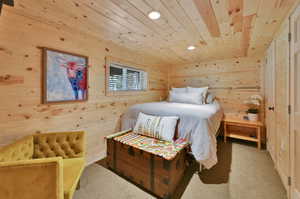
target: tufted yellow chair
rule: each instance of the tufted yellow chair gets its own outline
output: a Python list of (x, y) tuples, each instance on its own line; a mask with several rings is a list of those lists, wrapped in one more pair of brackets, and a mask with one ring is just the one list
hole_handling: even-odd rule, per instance
[(26, 137), (10, 145), (0, 148), (0, 198), (11, 199), (71, 199), (74, 193), (80, 177), (83, 171), (85, 163), (85, 132), (64, 132), (62, 133), (56, 133), (38, 134)]

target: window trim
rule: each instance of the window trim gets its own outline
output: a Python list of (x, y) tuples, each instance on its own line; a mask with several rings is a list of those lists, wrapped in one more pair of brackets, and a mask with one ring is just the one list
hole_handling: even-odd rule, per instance
[[(148, 91), (149, 87), (149, 75), (147, 70), (145, 70), (145, 66), (144, 66), (117, 58), (108, 56), (106, 57), (105, 58), (105, 95), (107, 96), (111, 96), (130, 95), (135, 95), (138, 93), (140, 93)], [(137, 70), (135, 71), (145, 72), (147, 75), (147, 86), (145, 89), (141, 90), (127, 90), (111, 91), (109, 88), (110, 67), (111, 64), (122, 65), (128, 69)]]

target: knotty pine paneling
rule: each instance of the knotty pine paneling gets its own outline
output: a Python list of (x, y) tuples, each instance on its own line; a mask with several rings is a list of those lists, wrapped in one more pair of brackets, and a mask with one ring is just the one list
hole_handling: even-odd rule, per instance
[[(109, 42), (104, 42), (93, 36), (78, 31), (67, 26), (54, 26), (53, 24), (29, 17), (25, 17), (13, 12), (4, 13), (0, 18), (0, 120), (0, 145), (5, 145), (23, 136), (37, 133), (85, 130), (87, 135), (87, 160), (90, 163), (102, 157), (105, 152), (104, 136), (112, 133), (118, 131), (120, 120), (120, 115), (131, 105), (138, 103), (153, 101), (157, 101), (166, 96), (168, 66), (162, 61), (152, 57), (143, 55), (138, 52), (126, 49), (115, 45)], [(48, 47), (69, 52), (85, 55), (89, 57), (89, 101), (80, 103), (70, 103), (50, 105), (45, 105), (41, 104), (41, 57), (41, 50), (37, 47)], [(110, 56), (120, 58), (137, 64), (149, 73), (149, 90), (146, 92), (138, 92), (135, 96), (105, 97), (105, 56)]]
[[(169, 82), (169, 87), (181, 87), (190, 86), (195, 87), (210, 86), (210, 92), (214, 94), (220, 101), (225, 113), (244, 113), (247, 109), (243, 102), (250, 96), (254, 94), (263, 94), (262, 68), (263, 60), (262, 58), (234, 58), (230, 59), (220, 60), (208, 62), (204, 62), (182, 65), (178, 65), (170, 67)], [(263, 107), (262, 112), (263, 114)]]
[[(106, 40), (111, 40), (119, 45), (138, 50), (159, 57), (172, 64), (182, 64), (250, 55), (251, 56), (261, 56), (266, 50), (284, 19), (294, 6), (298, 4), (300, 0), (177, 0), (88, 0), (78, 0), (74, 1), (68, 0), (55, 1), (27, 0), (15, 1), (15, 7), (3, 6), (2, 17), (9, 13), (25, 16), (53, 25), (59, 28), (71, 27), (79, 31), (87, 33)], [(158, 10), (161, 14), (161, 19), (153, 21), (146, 16), (153, 10)], [(186, 50), (189, 45), (193, 45), (197, 47), (192, 53)]]

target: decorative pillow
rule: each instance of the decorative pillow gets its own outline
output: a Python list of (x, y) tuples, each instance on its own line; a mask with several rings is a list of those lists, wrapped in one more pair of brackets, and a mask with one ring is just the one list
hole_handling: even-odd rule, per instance
[(213, 93), (208, 93), (206, 99), (206, 104), (212, 104), (215, 99), (215, 95), (211, 94)]
[(186, 93), (187, 92), (187, 88), (185, 87), (183, 88), (172, 88), (172, 91), (178, 93)]
[(202, 94), (198, 92), (199, 93), (178, 93), (170, 91), (169, 94), (169, 102), (183, 103), (194, 104), (199, 104), (197, 105), (203, 104), (203, 99)]
[(139, 134), (167, 141), (173, 141), (174, 136), (176, 127), (177, 121), (179, 118), (175, 116), (163, 116), (165, 117), (148, 115), (141, 112), (140, 112), (135, 126), (133, 132)]

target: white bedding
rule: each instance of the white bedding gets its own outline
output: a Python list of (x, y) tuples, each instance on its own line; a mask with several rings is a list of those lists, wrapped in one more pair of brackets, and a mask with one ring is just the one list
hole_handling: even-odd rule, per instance
[(190, 142), (191, 146), (192, 153), (197, 161), (198, 161), (208, 169), (215, 165), (217, 162), (217, 157), (216, 153), (217, 149), (216, 134), (220, 125), (223, 116), (223, 112), (218, 102), (216, 100), (211, 104), (199, 105), (178, 103), (162, 102), (158, 102), (139, 104), (133, 106), (129, 108), (127, 112), (122, 116), (122, 130), (134, 128), (139, 112), (142, 112), (146, 114), (162, 116), (179, 116), (179, 125), (178, 127), (179, 137), (187, 139)]

